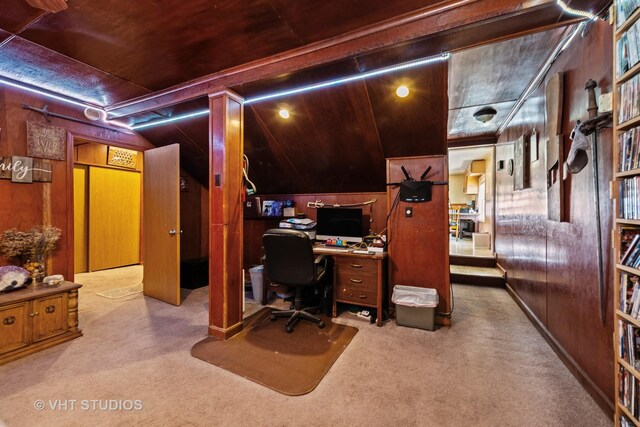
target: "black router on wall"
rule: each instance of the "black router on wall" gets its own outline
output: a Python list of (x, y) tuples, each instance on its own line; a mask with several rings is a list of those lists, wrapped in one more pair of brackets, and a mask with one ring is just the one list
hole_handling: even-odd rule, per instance
[(432, 195), (432, 185), (447, 185), (449, 181), (435, 181), (425, 180), (432, 167), (429, 165), (420, 177), (420, 181), (416, 181), (406, 169), (401, 165), (401, 169), (405, 177), (404, 181), (397, 183), (388, 183), (387, 186), (400, 186), (400, 190), (399, 197), (400, 201), (415, 203), (421, 203), (431, 201)]

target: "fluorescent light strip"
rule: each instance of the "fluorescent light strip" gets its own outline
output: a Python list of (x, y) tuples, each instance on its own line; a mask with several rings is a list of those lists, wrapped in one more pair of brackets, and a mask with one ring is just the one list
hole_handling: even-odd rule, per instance
[[(398, 71), (417, 67), (431, 63), (445, 61), (450, 57), (450, 53), (444, 53), (434, 57), (430, 57), (408, 62), (393, 66), (324, 82), (293, 89), (249, 98), (244, 100), (242, 104), (249, 104), (283, 97), (291, 95), (298, 94), (351, 82), (352, 81), (365, 79)], [(208, 114), (210, 110), (202, 110), (196, 112), (164, 119), (153, 121), (138, 125), (131, 126), (130, 128), (136, 130), (177, 121)]]
[(80, 102), (69, 98), (57, 95), (41, 90), (26, 86), (7, 80), (0, 78), (0, 83), (9, 86), (21, 89), (30, 92), (54, 99), (71, 104), (84, 108), (89, 107), (100, 110), (104, 111), (103, 107), (96, 106), (92, 104)]
[(136, 130), (173, 122), (190, 118), (199, 116), (208, 115), (210, 111), (207, 109), (205, 110), (200, 110), (195, 112), (177, 116), (165, 119), (157, 120), (137, 125), (130, 126), (130, 129)]
[(338, 85), (358, 80), (361, 80), (402, 70), (413, 68), (435, 62), (446, 61), (450, 56), (449, 52), (438, 56), (426, 58), (372, 71), (337, 79), (289, 90), (258, 96), (251, 98), (245, 99), (244, 104), (249, 104), (262, 101), (279, 98), (296, 94), (303, 93), (320, 89)]
[(557, 3), (566, 13), (587, 18), (591, 20), (597, 20), (598, 16), (593, 14), (589, 12), (578, 10), (570, 7), (565, 3), (561, 0), (557, 0)]
[(566, 37), (560, 41), (545, 63), (531, 81), (509, 112), (507, 116), (498, 129), (497, 134), (498, 136), (507, 128), (514, 117), (531, 93), (538, 87), (561, 52), (565, 50), (575, 38), (580, 31), (584, 28), (586, 22), (582, 22)]

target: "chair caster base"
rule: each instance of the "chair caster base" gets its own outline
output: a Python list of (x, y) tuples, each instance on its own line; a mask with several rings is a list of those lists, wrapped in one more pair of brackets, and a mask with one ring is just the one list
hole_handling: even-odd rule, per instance
[(318, 327), (321, 329), (325, 327), (326, 326), (324, 322), (323, 323), (322, 321), (318, 323)]

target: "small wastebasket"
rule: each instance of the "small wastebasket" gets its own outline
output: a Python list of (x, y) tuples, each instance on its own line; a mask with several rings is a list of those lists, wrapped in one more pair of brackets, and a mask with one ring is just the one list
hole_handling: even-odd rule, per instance
[(259, 265), (249, 269), (251, 280), (253, 300), (259, 303), (263, 302), (262, 301), (263, 289), (263, 269), (264, 269), (263, 265)]
[(437, 291), (431, 288), (422, 288), (409, 286), (397, 285), (393, 288), (392, 301), (396, 306), (396, 323), (401, 326), (406, 326), (434, 331), (435, 329), (435, 314), (439, 299)]

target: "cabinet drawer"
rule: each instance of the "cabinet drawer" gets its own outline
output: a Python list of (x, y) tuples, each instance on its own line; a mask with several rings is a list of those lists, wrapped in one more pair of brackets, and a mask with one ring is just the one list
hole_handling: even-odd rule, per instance
[(357, 258), (337, 257), (336, 264), (336, 269), (338, 276), (344, 275), (355, 274), (362, 276), (370, 276), (377, 277), (377, 261), (373, 259), (361, 258)]
[(33, 309), (34, 313), (33, 320), (33, 340), (35, 341), (44, 339), (66, 332), (68, 328), (67, 303), (67, 295), (66, 293), (35, 300), (33, 304)]
[(377, 277), (367, 276), (356, 274), (350, 273), (346, 273), (340, 274), (339, 272), (336, 278), (336, 285), (339, 289), (344, 288), (353, 289), (354, 291), (361, 290), (366, 290), (370, 292), (377, 292)]
[(373, 291), (367, 290), (356, 289), (348, 287), (338, 287), (336, 294), (336, 300), (340, 302), (348, 302), (356, 304), (367, 305), (375, 306), (377, 302), (377, 292)]
[(28, 326), (29, 319), (28, 312), (28, 301), (10, 306), (0, 308), (0, 354), (8, 352), (28, 345), (30, 340), (28, 334), (29, 329)]

